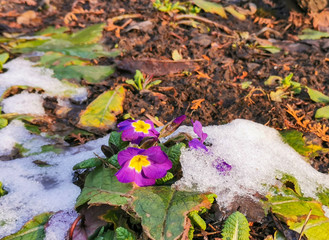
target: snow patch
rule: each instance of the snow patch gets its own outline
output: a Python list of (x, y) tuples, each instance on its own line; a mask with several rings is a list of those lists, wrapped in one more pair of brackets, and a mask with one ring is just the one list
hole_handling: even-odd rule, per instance
[(25, 91), (22, 92), (22, 93), (14, 95), (3, 100), (1, 103), (2, 104), (4, 113), (11, 113), (26, 114), (41, 115), (45, 115), (45, 111), (43, 107), (43, 99), (41, 95), (39, 94), (33, 93), (29, 93)]
[[(89, 142), (83, 146), (73, 147), (61, 154), (47, 153), (29, 157), (8, 161), (0, 161), (0, 180), (3, 184), (4, 188), (10, 193), (0, 198), (0, 239), (17, 231), (23, 226), (25, 222), (42, 213), (51, 211), (55, 212), (67, 209), (73, 209), (77, 198), (80, 193), (80, 188), (72, 183), (73, 177), (73, 172), (72, 167), (77, 163), (95, 156), (94, 153), (103, 156), (99, 147), (103, 144), (107, 144), (108, 136), (97, 140)], [(46, 167), (40, 167), (32, 162), (36, 160), (45, 161), (52, 166)]]
[[(209, 152), (197, 149), (184, 149), (181, 156), (181, 163), (183, 171), (183, 178), (175, 184), (181, 189), (191, 189), (199, 191), (210, 191), (216, 193), (218, 197), (217, 200), (221, 206), (226, 207), (230, 204), (234, 196), (248, 196), (252, 198), (254, 193), (266, 194), (270, 186), (276, 184), (276, 178), (283, 172), (294, 176), (298, 181), (305, 196), (317, 198), (315, 194), (319, 185), (329, 188), (329, 175), (321, 173), (312, 168), (298, 153), (287, 144), (283, 142), (278, 132), (274, 129), (246, 120), (239, 119), (225, 125), (203, 127), (204, 131), (209, 135), (206, 141), (212, 145), (208, 147)], [(232, 166), (232, 170), (227, 174), (220, 174), (213, 165), (214, 161), (219, 158), (222, 159)], [(178, 130), (192, 133), (192, 127), (182, 127)]]
[(80, 102), (87, 99), (87, 92), (86, 88), (73, 86), (72, 84), (65, 84), (52, 76), (53, 74), (53, 70), (47, 68), (41, 67), (34, 67), (32, 62), (19, 57), (4, 64), (4, 68), (9, 69), (4, 73), (0, 74), (0, 96), (4, 93), (6, 89), (10, 88), (12, 86), (19, 85), (42, 88), (45, 92), (45, 95), (49, 96), (64, 97), (64, 98), (69, 97), (76, 101)]

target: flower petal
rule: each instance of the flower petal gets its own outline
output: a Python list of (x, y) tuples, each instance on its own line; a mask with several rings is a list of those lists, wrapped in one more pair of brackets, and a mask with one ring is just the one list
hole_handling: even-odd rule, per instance
[[(117, 178), (119, 182), (125, 183), (134, 182), (137, 174), (134, 170), (127, 167), (124, 167), (120, 169), (115, 175)], [(124, 165), (126, 165), (130, 164), (128, 163)]]
[(143, 152), (143, 156), (144, 155), (148, 156), (148, 158), (151, 162), (158, 163), (163, 163), (167, 161), (171, 162), (168, 157), (161, 149), (162, 148), (158, 146), (154, 146), (147, 149)]
[(122, 131), (130, 127), (133, 127), (130, 125), (134, 122), (136, 122), (136, 120), (132, 120), (128, 119), (129, 120), (126, 120), (118, 124), (117, 126), (120, 130), (121, 131)]
[(201, 142), (203, 143), (206, 138), (207, 138), (208, 134), (204, 133), (202, 130), (202, 124), (198, 121), (196, 120), (194, 123), (192, 119), (193, 129), (196, 134), (197, 134), (200, 139)]
[(119, 162), (120, 166), (124, 166), (126, 162), (129, 162), (134, 156), (138, 154), (144, 150), (136, 148), (130, 147), (126, 148), (128, 149), (123, 150), (118, 153), (118, 164)]
[(199, 140), (197, 139), (193, 139), (188, 143), (190, 148), (201, 149), (199, 148), (206, 150), (204, 151), (208, 151), (207, 147)]
[(141, 173), (139, 174), (136, 173), (135, 177), (135, 181), (134, 181), (137, 185), (141, 187), (154, 185), (155, 183), (155, 179), (149, 179), (143, 176), (141, 171)]
[(147, 178), (154, 179), (158, 179), (164, 177), (166, 175), (167, 171), (168, 170), (172, 167), (168, 168), (168, 166), (161, 166), (164, 164), (154, 164), (143, 168), (142, 171)]

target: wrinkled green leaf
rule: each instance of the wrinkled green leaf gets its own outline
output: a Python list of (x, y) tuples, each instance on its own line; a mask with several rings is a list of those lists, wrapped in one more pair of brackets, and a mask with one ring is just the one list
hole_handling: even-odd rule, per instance
[(94, 43), (100, 40), (102, 36), (102, 32), (105, 25), (106, 24), (95, 24), (77, 32), (72, 34), (70, 41), (74, 44), (87, 44)]
[(76, 80), (84, 79), (87, 83), (92, 84), (98, 83), (102, 81), (107, 77), (114, 73), (115, 70), (113, 66), (85, 66), (69, 65), (71, 66), (61, 67), (61, 66), (54, 68), (55, 77), (59, 79), (78, 79)]
[[(274, 187), (271, 193), (266, 196), (267, 200), (264, 203), (264, 208), (267, 213), (270, 209), (276, 216), (287, 224), (292, 231), (301, 232), (302, 227), (305, 223), (305, 221), (309, 213), (311, 212), (310, 218), (306, 225), (304, 233), (309, 240), (322, 240), (329, 239), (329, 220), (324, 214), (321, 202), (311, 198), (302, 197), (302, 193), (298, 195), (297, 191), (290, 190), (297, 187), (291, 187), (291, 180), (289, 184), (284, 182), (288, 179), (287, 178), (282, 181), (285, 184), (281, 187)], [(294, 178), (291, 175), (290, 178)]]
[(227, 16), (225, 12), (224, 7), (220, 4), (203, 0), (193, 0), (192, 2), (200, 8), (204, 10), (206, 12), (208, 12), (216, 14), (222, 17), (223, 18), (227, 18)]
[(328, 206), (329, 208), (329, 189), (325, 188), (326, 189), (321, 188), (317, 190), (319, 191), (318, 192), (317, 195), (319, 199), (322, 204)]
[(171, 172), (167, 172), (166, 176), (162, 178), (158, 179), (156, 179), (156, 183), (157, 185), (161, 185), (169, 181), (174, 178), (174, 176)]
[(329, 119), (329, 106), (324, 106), (326, 107), (323, 107), (317, 110), (315, 114), (315, 118), (324, 118)]
[(311, 99), (315, 102), (325, 103), (329, 103), (329, 96), (325, 95), (322, 93), (316, 90), (312, 89), (308, 87), (306, 87), (306, 88)]
[(73, 170), (82, 169), (90, 168), (100, 166), (102, 165), (102, 161), (98, 158), (94, 157), (96, 158), (90, 158), (74, 165), (73, 168)]
[(122, 168), (121, 167), (119, 163), (118, 162), (118, 155), (116, 154), (112, 156), (111, 157), (106, 159), (105, 161), (109, 163), (111, 165), (118, 169)]
[(26, 223), (18, 232), (3, 238), (2, 240), (25, 240), (40, 239), (40, 240), (45, 238), (45, 226), (52, 215), (52, 213), (43, 213), (37, 216), (36, 216), (31, 220)]
[(307, 157), (316, 152), (322, 150), (322, 147), (317, 145), (311, 145), (313, 144), (307, 145), (304, 138), (303, 137), (303, 133), (300, 132), (296, 130), (284, 130), (286, 131), (281, 131), (280, 133), (284, 141), (285, 142), (291, 146), (295, 151), (302, 155)]
[(198, 213), (198, 211), (191, 211), (188, 216), (189, 216), (190, 219), (194, 227), (197, 226), (200, 228), (200, 229), (205, 230), (207, 225), (206, 226), (206, 222), (202, 219)]
[(117, 115), (123, 112), (123, 102), (125, 95), (125, 90), (122, 86), (118, 86), (115, 90), (106, 91), (100, 95), (92, 102), (88, 106), (80, 115), (80, 120), (78, 125), (83, 128), (96, 128), (102, 130), (107, 130), (114, 126), (116, 122), (116, 115)]
[(329, 33), (325, 32), (322, 32), (310, 29), (307, 28), (302, 31), (303, 34), (302, 35), (298, 35), (299, 39), (304, 40), (308, 39), (315, 40), (323, 38), (325, 38), (329, 37)]
[(166, 147), (162, 144), (158, 145), (161, 147), (162, 151), (164, 151), (172, 162), (173, 164), (173, 169), (177, 169), (180, 165), (181, 148), (186, 146), (185, 145), (184, 143), (178, 143), (174, 145), (168, 148), (169, 147)]
[(135, 240), (136, 238), (132, 233), (125, 228), (121, 227), (117, 227), (115, 231), (115, 235), (117, 240)]
[(50, 26), (48, 27), (47, 28), (37, 32), (36, 33), (35, 35), (40, 36), (38, 35), (48, 36), (62, 34), (70, 29), (68, 27), (64, 27), (56, 28), (54, 26)]
[(249, 240), (249, 231), (250, 231), (248, 222), (245, 216), (241, 213), (237, 211), (233, 213), (226, 219), (222, 232), (223, 239), (232, 240)]
[(132, 184), (120, 183), (115, 176), (116, 170), (110, 168), (98, 167), (89, 173), (85, 181), (85, 184), (80, 195), (79, 196), (76, 203), (76, 209), (86, 203), (92, 205), (107, 204), (113, 206), (120, 206), (128, 203), (129, 198), (122, 196), (131, 190), (132, 190)]
[(206, 207), (209, 208), (211, 204), (204, 194), (193, 192), (178, 191), (167, 186), (159, 186), (157, 187), (145, 187), (136, 189), (133, 193), (133, 197), (132, 208), (142, 220), (143, 229), (151, 239), (159, 240), (164, 239), (168, 240), (173, 239), (178, 239), (183, 234), (185, 221), (188, 213), (193, 210), (198, 210), (202, 207)]
[(129, 142), (127, 141), (123, 141), (121, 137), (122, 136), (122, 132), (118, 132), (114, 131), (112, 132), (111, 133), (109, 139), (109, 145), (112, 144), (113, 144), (121, 150), (128, 146)]

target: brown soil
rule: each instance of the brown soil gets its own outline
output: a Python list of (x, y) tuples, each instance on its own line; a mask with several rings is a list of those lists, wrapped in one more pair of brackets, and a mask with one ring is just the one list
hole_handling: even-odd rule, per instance
[[(10, 33), (17, 32), (31, 34), (50, 25), (65, 26), (65, 16), (74, 9), (80, 9), (80, 13), (75, 13), (76, 19), (66, 22), (73, 30), (104, 21), (113, 17), (128, 14), (140, 14), (139, 16), (114, 22), (120, 30), (105, 31), (104, 44), (110, 49), (117, 47), (125, 51), (116, 59), (100, 59), (100, 64), (112, 64), (116, 62), (118, 66), (117, 72), (101, 84), (90, 86), (90, 97), (86, 105), (104, 91), (124, 82), (128, 78), (133, 78), (135, 65), (153, 75), (153, 79), (161, 79), (162, 83), (148, 91), (138, 91), (126, 84), (127, 93), (124, 105), (124, 114), (119, 117), (118, 121), (122, 120), (126, 113), (135, 118), (146, 119), (150, 116), (157, 117), (160, 122), (165, 123), (184, 113), (188, 119), (199, 120), (203, 125), (224, 124), (238, 118), (248, 119), (279, 130), (288, 129), (296, 129), (303, 132), (308, 139), (327, 148), (328, 143), (297, 122), (287, 111), (288, 105), (312, 122), (329, 126), (328, 120), (315, 120), (314, 115), (316, 110), (325, 104), (312, 102), (305, 90), (295, 95), (290, 94), (280, 102), (271, 101), (270, 94), (279, 85), (267, 86), (263, 83), (272, 75), (284, 77), (290, 73), (294, 73), (293, 80), (329, 95), (329, 74), (327, 53), (329, 46), (329, 40), (298, 40), (297, 36), (304, 28), (311, 27), (312, 19), (294, 5), (285, 5), (284, 1), (254, 1), (258, 8), (257, 13), (249, 17), (244, 21), (240, 21), (231, 16), (227, 20), (213, 14), (203, 12), (198, 15), (210, 21), (204, 24), (206, 30), (184, 25), (177, 25), (176, 15), (157, 11), (149, 0), (133, 0), (129, 1), (113, 0), (102, 0), (50, 1), (52, 5), (47, 7), (44, 1), (35, 1), (36, 6), (28, 6), (29, 1), (15, 0), (3, 0), (0, 9), (0, 31)], [(178, 50), (185, 60), (193, 60), (187, 63), (195, 69), (185, 73), (174, 70), (172, 65), (161, 64), (152, 69), (150, 63), (140, 61), (145, 59), (164, 60), (172, 60), (172, 50)], [(261, 223), (255, 223), (252, 229), (252, 239), (262, 239), (273, 230), (274, 224), (270, 216)], [(38, 24), (20, 25), (16, 23), (16, 17), (28, 10), (36, 11), (43, 23)], [(265, 40), (275, 40), (275, 45), (282, 48), (282, 52), (271, 54), (254, 46), (256, 37)], [(327, 153), (310, 159), (312, 166), (321, 172), (328, 173), (329, 161)], [(150, 27), (145, 26), (127, 31), (128, 27), (147, 20)], [(238, 5), (244, 8), (249, 1), (234, 1)], [(252, 82), (248, 88), (243, 89), (241, 84), (248, 81)], [(193, 101), (202, 99), (198, 108)], [(243, 37), (248, 33), (250, 38)], [(4, 14), (13, 11), (11, 15)], [(189, 120), (184, 123), (190, 125)]]

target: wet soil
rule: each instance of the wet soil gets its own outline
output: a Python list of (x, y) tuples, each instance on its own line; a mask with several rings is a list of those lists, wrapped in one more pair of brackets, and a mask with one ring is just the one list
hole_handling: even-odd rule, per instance
[[(124, 84), (127, 90), (124, 105), (124, 112), (117, 121), (123, 120), (127, 116), (140, 119), (157, 118), (161, 123), (165, 123), (178, 116), (185, 114), (188, 119), (198, 120), (204, 125), (224, 124), (238, 118), (248, 119), (279, 130), (296, 129), (304, 133), (308, 140), (328, 148), (328, 142), (298, 122), (296, 118), (287, 112), (290, 105), (299, 116), (303, 116), (312, 123), (320, 123), (322, 127), (329, 126), (328, 119), (314, 119), (315, 111), (325, 105), (311, 100), (304, 88), (298, 95), (287, 91), (285, 97), (273, 102), (270, 96), (271, 91), (276, 91), (278, 84), (267, 86), (264, 82), (272, 75), (284, 77), (293, 72), (293, 80), (323, 93), (329, 95), (329, 74), (327, 53), (329, 46), (329, 40), (299, 40), (297, 36), (306, 28), (312, 28), (312, 19), (292, 1), (235, 1), (236, 5), (247, 9), (249, 2), (255, 3), (258, 11), (243, 21), (238, 20), (230, 15), (225, 19), (213, 14), (202, 12), (198, 14), (202, 19), (199, 28), (183, 24), (176, 13), (159, 12), (153, 6), (151, 1), (145, 0), (122, 1), (118, 0), (82, 0), (70, 1), (66, 0), (52, 1), (43, 1), (3, 0), (0, 9), (0, 32), (31, 34), (50, 25), (61, 26), (69, 26), (73, 31), (95, 23), (106, 22), (113, 17), (131, 15), (115, 22), (116, 27), (112, 30), (104, 31), (104, 44), (110, 49), (117, 47), (123, 50), (121, 55), (115, 59), (100, 59), (99, 64), (117, 64), (117, 71), (104, 82), (97, 85), (89, 85), (90, 97), (86, 105), (107, 89), (112, 89), (119, 84)], [(125, 80), (133, 77), (135, 68), (142, 69), (154, 78), (162, 80), (161, 84), (144, 91), (138, 91), (129, 85), (125, 84)], [(273, 220), (269, 216), (260, 223), (255, 223), (252, 227), (252, 239), (263, 239), (274, 230)], [(329, 154), (321, 154), (310, 159), (312, 166), (321, 172), (328, 173), (329, 165)], [(28, 24), (17, 24), (16, 17), (28, 10), (34, 10), (42, 21)], [(183, 59), (183, 67), (189, 71), (182, 71), (179, 64), (165, 64), (159, 61), (170, 61), (174, 50), (178, 51)], [(257, 47), (257, 42), (268, 43), (267, 40), (283, 50), (277, 53), (271, 53)], [(215, 229), (219, 228), (221, 223), (212, 222)], [(214, 239), (219, 234), (208, 237)], [(225, 4), (232, 1), (221, 1)], [(185, 124), (191, 125), (186, 119)]]

